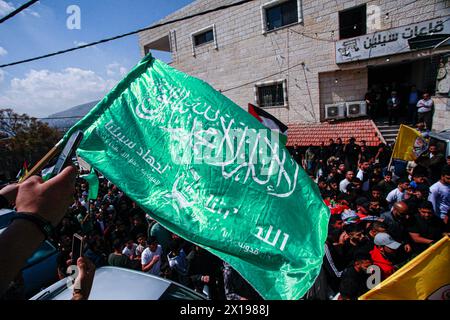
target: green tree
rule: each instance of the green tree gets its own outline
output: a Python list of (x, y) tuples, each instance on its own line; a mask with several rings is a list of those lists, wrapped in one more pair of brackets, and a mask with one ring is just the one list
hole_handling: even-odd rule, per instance
[(0, 180), (10, 180), (15, 178), (17, 173), (22, 167), (25, 160), (30, 168), (42, 158), (60, 139), (62, 135), (59, 131), (36, 119), (25, 114), (20, 115), (16, 113), (11, 109), (0, 109)]

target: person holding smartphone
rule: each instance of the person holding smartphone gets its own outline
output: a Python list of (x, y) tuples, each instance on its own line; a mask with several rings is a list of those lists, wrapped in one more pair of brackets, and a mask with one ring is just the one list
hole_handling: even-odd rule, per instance
[[(49, 229), (56, 227), (63, 217), (72, 200), (77, 172), (76, 168), (68, 165), (60, 174), (45, 182), (41, 177), (33, 176), (21, 184), (0, 190), (1, 197), (16, 205), (17, 215), (8, 227), (0, 236), (0, 290), (0, 296), (4, 294), (10, 283), (25, 265), (26, 261), (38, 248), (42, 242), (48, 237)], [(80, 258), (77, 263), (83, 276), (81, 280), (85, 283), (93, 277), (93, 272), (86, 258)], [(84, 297), (89, 293), (86, 291), (77, 293), (77, 299)]]

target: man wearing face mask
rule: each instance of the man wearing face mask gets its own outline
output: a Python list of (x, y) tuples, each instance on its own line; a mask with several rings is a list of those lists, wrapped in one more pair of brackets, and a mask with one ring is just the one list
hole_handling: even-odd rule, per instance
[(402, 244), (393, 239), (389, 234), (384, 232), (380, 232), (375, 235), (374, 240), (375, 245), (372, 251), (369, 251), (374, 264), (378, 266), (381, 270), (381, 276), (383, 280), (393, 274), (396, 269), (394, 265), (399, 262), (397, 253)]

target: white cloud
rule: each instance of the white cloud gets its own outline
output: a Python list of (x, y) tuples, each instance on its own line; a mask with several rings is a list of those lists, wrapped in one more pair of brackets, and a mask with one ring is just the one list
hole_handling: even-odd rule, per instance
[[(0, 0), (0, 15), (3, 16), (10, 13), (11, 12), (16, 9), (13, 3), (4, 1), (5, 0)], [(25, 14), (25, 13), (39, 18), (40, 16), (41, 15), (37, 12), (29, 8), (28, 8), (21, 12), (21, 14)]]
[(1, 68), (0, 71), (0, 83), (3, 82), (5, 73)]
[(119, 77), (124, 77), (127, 73), (128, 69), (122, 66), (119, 63), (115, 62), (114, 63), (107, 65), (107, 67), (106, 72), (108, 76), (112, 77), (121, 76)]
[(74, 40), (76, 41), (73, 42), (75, 46), (80, 46), (88, 44), (87, 42), (79, 41)]
[(24, 78), (15, 78), (10, 81), (9, 87), (0, 94), (0, 108), (11, 108), (20, 113), (26, 113), (30, 115), (39, 117), (62, 111), (74, 106), (101, 98), (120, 80), (111, 78), (106, 79), (100, 76), (93, 71), (76, 68), (67, 68), (59, 72), (54, 72), (47, 70), (32, 70), (27, 73)]
[(40, 18), (40, 14), (37, 12), (30, 9), (27, 9), (24, 11), (35, 17)]
[(15, 9), (13, 5), (12, 4), (2, 0), (0, 0), (0, 15), (5, 15), (9, 13)]
[(0, 45), (0, 57), (3, 56), (7, 55), (8, 53), (8, 51), (2, 47)]

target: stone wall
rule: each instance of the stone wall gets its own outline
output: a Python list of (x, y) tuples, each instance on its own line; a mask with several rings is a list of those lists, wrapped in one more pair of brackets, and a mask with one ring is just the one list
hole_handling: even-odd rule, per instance
[(447, 97), (437, 96), (432, 97), (435, 104), (435, 112), (433, 118), (433, 131), (439, 132), (443, 130), (450, 129), (450, 99)]

